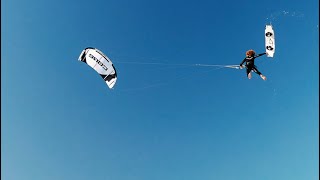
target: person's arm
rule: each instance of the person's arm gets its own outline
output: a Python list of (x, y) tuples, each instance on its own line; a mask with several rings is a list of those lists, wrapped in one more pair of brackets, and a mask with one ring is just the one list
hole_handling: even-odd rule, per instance
[(267, 53), (262, 53), (260, 54), (259, 54), (256, 56), (254, 57), (259, 57), (266, 54)]
[(245, 57), (241, 63), (240, 64), (240, 68), (246, 60), (246, 59)]

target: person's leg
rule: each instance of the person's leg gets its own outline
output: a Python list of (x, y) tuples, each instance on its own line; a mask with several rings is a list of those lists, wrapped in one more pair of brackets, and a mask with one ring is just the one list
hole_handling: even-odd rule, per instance
[(260, 77), (264, 80), (266, 80), (266, 77), (264, 75), (260, 74)]
[(266, 77), (255, 67), (253, 67), (254, 72), (258, 74), (263, 80), (266, 80)]
[(251, 68), (249, 68), (247, 67), (246, 71), (248, 79), (251, 79)]

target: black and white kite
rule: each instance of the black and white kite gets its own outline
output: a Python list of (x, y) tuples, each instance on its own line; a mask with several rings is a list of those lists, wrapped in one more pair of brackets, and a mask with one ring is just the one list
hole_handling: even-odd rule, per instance
[(117, 75), (116, 70), (113, 64), (110, 59), (99, 50), (95, 48), (89, 47), (83, 50), (80, 55), (78, 60), (83, 62), (90, 66), (91, 67), (101, 76), (111, 90), (113, 88), (117, 80)]

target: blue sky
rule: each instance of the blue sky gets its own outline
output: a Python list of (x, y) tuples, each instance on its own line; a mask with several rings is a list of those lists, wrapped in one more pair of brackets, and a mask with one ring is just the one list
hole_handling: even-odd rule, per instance
[[(94, 1), (71, 0), (39, 1), (3, 0), (1, 4), (1, 106), (1, 178), (7, 180), (13, 179), (26, 180), (57, 180), (83, 179), (108, 180), (196, 180), (200, 179), (247, 180), (265, 179), (284, 180), (319, 179), (319, 4), (318, 0), (300, 1), (191, 1), (150, 1), (145, 0), (129, 1)], [(245, 70), (193, 66), (197, 64), (231, 65), (241, 63), (247, 49), (254, 49), (258, 53), (264, 52), (264, 27), (271, 22), (274, 28), (276, 39), (276, 50), (274, 58), (260, 57), (255, 61), (260, 71), (268, 77), (266, 82), (254, 73), (251, 80), (246, 79)], [(89, 46), (99, 48), (112, 60), (118, 72), (118, 82), (111, 91), (95, 71), (77, 60), (82, 50)], [(178, 66), (174, 64), (188, 64), (191, 66)], [(160, 63), (155, 65), (141, 63)]]

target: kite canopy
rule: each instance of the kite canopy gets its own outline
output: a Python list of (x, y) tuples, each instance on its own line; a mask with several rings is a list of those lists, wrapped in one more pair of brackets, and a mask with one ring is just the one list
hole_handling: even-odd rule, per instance
[(90, 47), (86, 47), (81, 53), (78, 60), (83, 62), (90, 66), (91, 67), (101, 76), (111, 90), (113, 88), (117, 80), (117, 74), (113, 64), (110, 59), (99, 50), (95, 48)]

